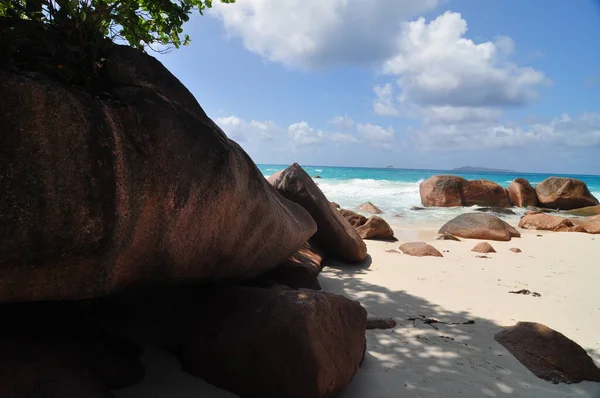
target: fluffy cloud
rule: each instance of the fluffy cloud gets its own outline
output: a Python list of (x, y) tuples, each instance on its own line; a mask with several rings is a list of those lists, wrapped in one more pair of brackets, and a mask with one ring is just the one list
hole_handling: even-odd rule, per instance
[(348, 130), (354, 127), (355, 123), (354, 122), (351, 118), (346, 115), (342, 116), (337, 116), (333, 118), (328, 122), (333, 125), (337, 128), (343, 130)]
[(392, 83), (388, 83), (380, 86), (375, 86), (374, 90), (376, 98), (373, 102), (373, 109), (376, 114), (384, 116), (398, 116), (400, 113), (396, 106), (393, 91)]
[(269, 60), (300, 68), (315, 68), (350, 63), (366, 63), (377, 62), (392, 56), (396, 48), (396, 43), (389, 37), (396, 37), (402, 28), (400, 22), (435, 8), (439, 0), (292, 0), (242, 0), (233, 6), (216, 2), (211, 12), (223, 21), (225, 28), (230, 35), (240, 37), (247, 49)]
[(302, 146), (308, 146), (317, 144), (322, 143), (325, 139), (325, 132), (313, 128), (309, 126), (307, 122), (303, 121), (297, 123), (291, 124), (288, 128), (288, 134), (295, 143)]
[(358, 124), (357, 129), (358, 133), (367, 141), (377, 141), (381, 142), (390, 141), (394, 139), (395, 131), (391, 126), (386, 129), (378, 125), (368, 124)]
[(274, 139), (278, 135), (282, 134), (284, 130), (272, 121), (254, 121), (248, 122), (236, 116), (230, 116), (226, 117), (218, 118), (214, 121), (228, 136), (230, 138), (238, 142), (261, 141), (266, 141)]
[(488, 107), (524, 105), (538, 99), (537, 88), (549, 82), (544, 74), (529, 67), (520, 67), (510, 62), (507, 57), (514, 51), (514, 43), (509, 37), (501, 36), (492, 41), (477, 44), (464, 36), (467, 31), (467, 22), (457, 13), (447, 12), (428, 23), (423, 18), (404, 24), (404, 28), (398, 39), (398, 53), (383, 64), (382, 73), (397, 77), (397, 85), (400, 90), (399, 100), (400, 104), (416, 104), (420, 106)]
[(600, 147), (600, 116), (596, 113), (587, 113), (574, 118), (565, 114), (547, 123), (533, 123), (523, 127), (478, 120), (466, 123), (451, 124), (425, 123), (420, 130), (413, 132), (412, 138), (419, 147), (424, 149), (445, 151), (450, 150), (469, 150), (529, 147), (541, 150), (547, 147), (555, 148), (560, 147), (583, 148)]

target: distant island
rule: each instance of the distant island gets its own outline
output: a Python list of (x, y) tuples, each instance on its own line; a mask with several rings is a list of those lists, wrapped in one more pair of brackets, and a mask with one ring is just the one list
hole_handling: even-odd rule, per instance
[(456, 168), (451, 170), (451, 171), (456, 172), (493, 172), (512, 173), (516, 173), (516, 171), (514, 170), (496, 169), (480, 167), (464, 166), (465, 167)]

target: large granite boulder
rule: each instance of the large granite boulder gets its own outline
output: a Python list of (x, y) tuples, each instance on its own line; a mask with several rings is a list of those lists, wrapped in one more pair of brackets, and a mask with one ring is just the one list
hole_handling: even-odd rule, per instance
[(446, 207), (469, 206), (477, 205), (481, 206), (500, 207), (510, 207), (511, 204), (507, 190), (499, 185), (493, 182), (485, 180), (472, 180), (470, 181), (458, 176), (446, 175), (440, 175), (431, 177), (420, 184), (420, 193), (422, 204), (427, 207)]
[(533, 212), (522, 217), (519, 223), (520, 228), (532, 230), (545, 230), (557, 232), (586, 232), (584, 227), (575, 224), (572, 220), (562, 217), (549, 215), (544, 213)]
[(354, 263), (362, 261), (366, 258), (367, 252), (366, 245), (351, 224), (338, 211), (333, 208), (323, 193), (299, 164), (295, 163), (284, 170), (274, 174), (268, 180), (276, 189), (285, 198), (298, 204), (308, 211), (317, 224), (317, 230), (313, 239), (326, 254), (343, 261)]
[(592, 359), (581, 346), (562, 334), (542, 324), (530, 322), (518, 322), (517, 325), (505, 329), (494, 336), (495, 340), (503, 346), (537, 377), (556, 383), (578, 383), (582, 381), (589, 381), (600, 382), (600, 370), (594, 363)]
[(365, 353), (367, 312), (361, 305), (344, 297), (323, 292), (286, 290), (279, 288), (266, 289), (242, 287), (199, 289), (196, 296), (187, 300), (188, 306), (177, 307), (173, 317), (167, 324), (168, 330), (165, 335), (166, 346), (181, 360), (183, 370), (208, 382), (243, 397), (319, 398), (335, 396), (348, 385), (357, 371)]
[(521, 178), (517, 178), (509, 185), (508, 190), (510, 200), (514, 206), (525, 208), (531, 206), (538, 206), (538, 201), (535, 189), (531, 185), (527, 179)]
[(340, 214), (354, 227), (357, 228), (363, 225), (367, 222), (367, 218), (366, 217), (362, 215), (347, 209), (339, 209)]
[(540, 206), (553, 209), (568, 210), (598, 205), (599, 201), (590, 192), (586, 184), (581, 180), (570, 178), (554, 177), (550, 177), (535, 186), (535, 189)]
[(576, 225), (583, 228), (587, 233), (594, 234), (600, 234), (600, 215), (589, 217), (574, 218), (570, 219), (572, 223)]
[(481, 213), (466, 213), (460, 215), (449, 221), (439, 230), (438, 234), (449, 234), (464, 238), (488, 240), (506, 241), (510, 241), (512, 237), (521, 237), (520, 233), (513, 227), (504, 221), (493, 215)]
[(360, 237), (364, 239), (385, 240), (389, 240), (394, 238), (394, 233), (392, 229), (388, 223), (382, 218), (377, 216), (371, 216), (365, 223), (357, 228), (357, 231)]
[[(303, 208), (277, 194), (245, 152), (208, 117), (189, 91), (156, 59), (135, 49), (112, 44), (98, 56), (104, 58), (101, 97), (77, 87), (59, 83), (35, 71), (15, 73), (0, 69), (0, 302), (82, 298), (106, 294), (133, 284), (158, 280), (162, 282), (247, 279), (275, 269), (316, 232), (316, 224)], [(44, 40), (52, 40), (51, 33), (41, 27), (39, 34)], [(27, 24), (33, 27), (22, 34), (35, 34), (35, 25)], [(6, 30), (5, 21), (0, 21), (0, 29)], [(17, 54), (28, 56), (25, 48)]]
[(320, 284), (317, 278), (323, 268), (324, 253), (317, 245), (310, 241), (305, 244), (275, 269), (260, 277), (259, 280), (276, 282), (294, 289), (305, 288), (320, 290)]

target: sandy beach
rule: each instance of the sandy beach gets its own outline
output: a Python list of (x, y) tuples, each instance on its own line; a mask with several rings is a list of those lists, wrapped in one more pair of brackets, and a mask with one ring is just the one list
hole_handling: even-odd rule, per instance
[[(558, 233), (521, 230), (523, 236), (508, 242), (490, 242), (497, 252), (480, 259), (471, 249), (480, 241), (467, 239), (460, 241), (437, 241), (437, 228), (407, 229), (394, 225), (398, 242), (367, 241), (369, 258), (357, 267), (329, 261), (319, 278), (324, 290), (358, 300), (372, 316), (394, 317), (399, 326), (391, 330), (367, 330), (368, 351), (359, 373), (341, 396), (345, 398), (440, 397), (536, 397), (543, 398), (594, 397), (600, 393), (600, 386), (596, 383), (585, 382), (571, 385), (556, 385), (537, 378), (492, 338), (504, 326), (514, 325), (519, 321), (532, 321), (542, 323), (561, 332), (578, 343), (600, 364), (600, 341), (597, 336), (600, 323), (600, 291), (597, 287), (600, 269), (591, 254), (598, 250), (600, 242), (597, 236), (579, 233)], [(198, 396), (226, 398), (235, 396), (180, 371), (177, 360), (161, 349), (146, 345), (143, 359), (148, 373), (143, 384), (115, 392), (116, 397), (189, 398)], [(401, 243), (416, 240), (428, 242), (444, 253), (444, 258), (406, 256), (396, 251)], [(406, 320), (421, 315), (448, 323), (474, 320), (475, 324), (459, 325), (435, 324), (436, 328), (418, 321)], [(522, 288), (539, 293), (541, 298), (508, 293)], [(515, 247), (521, 249), (522, 253), (513, 253), (509, 249)]]

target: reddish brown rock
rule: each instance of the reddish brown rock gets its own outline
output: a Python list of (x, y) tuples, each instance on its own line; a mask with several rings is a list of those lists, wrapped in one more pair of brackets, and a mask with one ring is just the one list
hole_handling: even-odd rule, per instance
[(338, 203), (334, 202), (330, 202), (333, 207), (337, 209), (340, 209), (341, 207)]
[(361, 305), (344, 297), (323, 292), (286, 290), (275, 288), (269, 289), (231, 287), (218, 289), (202, 289), (185, 309), (179, 308), (174, 318), (169, 324), (170, 330), (166, 336), (168, 346), (180, 360), (185, 371), (221, 388), (243, 397), (273, 397), (306, 398), (334, 397), (348, 385), (357, 371), (365, 353), (366, 341), (365, 337), (367, 314)]
[(444, 175), (440, 175), (431, 177), (420, 184), (420, 193), (422, 204), (427, 207), (442, 207), (471, 206), (475, 205), (497, 207), (510, 207), (511, 205), (507, 190), (499, 185), (493, 182), (485, 180), (474, 180), (470, 181), (458, 176)]
[(520, 237), (520, 233), (516, 229), (497, 217), (489, 214), (477, 213), (466, 213), (460, 215), (449, 221), (437, 232), (440, 234), (448, 233), (463, 238), (492, 240), (503, 241), (510, 241), (512, 237)]
[(362, 204), (357, 207), (357, 210), (367, 213), (376, 214), (382, 214), (383, 212), (376, 206), (372, 203), (371, 202), (367, 202)]
[(509, 250), (515, 253), (521, 253), (522, 251), (521, 249), (517, 248), (510, 248)]
[(404, 254), (412, 256), (422, 257), (426, 256), (443, 257), (443, 256), (437, 249), (432, 246), (427, 244), (424, 242), (411, 242), (402, 244), (399, 248)]
[(314, 235), (313, 239), (326, 254), (343, 261), (354, 263), (362, 261), (366, 258), (367, 252), (365, 244), (352, 225), (337, 211), (333, 209), (325, 196), (306, 172), (295, 162), (279, 174), (277, 178), (271, 179), (273, 185), (282, 196), (302, 206), (310, 214), (317, 224), (317, 231)]
[[(104, 54), (102, 98), (25, 70), (18, 74), (0, 70), (0, 237), (0, 302), (83, 298), (106, 294), (134, 284), (154, 281), (171, 282), (251, 278), (275, 268), (314, 234), (317, 226), (306, 211), (275, 192), (246, 153), (208, 117), (189, 91), (155, 59), (145, 53), (128, 47), (112, 45)], [(41, 27), (41, 37), (50, 41), (52, 32)]]
[(364, 239), (379, 239), (383, 240), (390, 239), (394, 238), (394, 233), (392, 229), (386, 221), (380, 217), (376, 216), (371, 216), (365, 223), (357, 228), (357, 231), (360, 237)]
[(591, 217), (571, 218), (570, 221), (577, 227), (582, 227), (587, 233), (594, 234), (600, 234), (600, 216)]
[(484, 253), (496, 253), (496, 250), (487, 242), (481, 242), (476, 245), (472, 250), (473, 252)]
[(550, 208), (564, 210), (568, 210), (598, 205), (598, 199), (591, 194), (587, 186), (583, 181), (571, 178), (550, 177), (536, 185), (535, 189), (540, 206)]
[(557, 232), (586, 232), (585, 228), (572, 222), (571, 220), (563, 217), (553, 216), (543, 213), (529, 213), (522, 217), (519, 223), (520, 228), (532, 230), (547, 230)]
[(521, 178), (517, 178), (509, 185), (508, 190), (510, 200), (514, 206), (523, 208), (531, 206), (538, 206), (538, 201), (537, 196), (535, 190), (531, 185), (527, 179)]
[(363, 225), (367, 222), (367, 218), (366, 217), (362, 215), (346, 209), (341, 209), (339, 210), (340, 214), (354, 227), (357, 228)]
[(530, 322), (519, 322), (514, 326), (510, 327), (494, 335), (495, 340), (503, 346), (537, 377), (556, 383), (578, 383), (582, 381), (589, 381), (600, 382), (600, 370), (582, 347), (562, 334), (544, 325)]
[(285, 285), (293, 289), (306, 288), (317, 290), (321, 289), (320, 284), (317, 278), (323, 268), (323, 261), (324, 255), (321, 249), (313, 243), (309, 241), (304, 245), (295, 253), (286, 260), (278, 267), (264, 276), (260, 277), (260, 280), (272, 280), (279, 284)]

